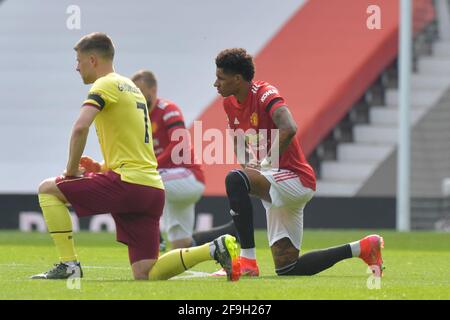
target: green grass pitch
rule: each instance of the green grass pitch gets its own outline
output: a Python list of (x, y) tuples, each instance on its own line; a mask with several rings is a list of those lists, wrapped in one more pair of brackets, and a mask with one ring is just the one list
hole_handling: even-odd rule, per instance
[[(80, 282), (80, 289), (68, 287), (66, 281), (28, 280), (29, 275), (45, 271), (57, 261), (56, 251), (48, 234), (11, 232), (2, 231), (0, 237), (0, 300), (11, 299), (115, 299), (202, 300), (279, 299), (284, 300), (315, 299), (450, 299), (450, 234), (426, 232), (398, 233), (391, 231), (378, 231), (385, 238), (385, 248), (383, 254), (386, 269), (378, 289), (369, 289), (367, 285), (369, 275), (366, 266), (360, 259), (351, 259), (340, 262), (332, 268), (312, 277), (279, 277), (275, 274), (265, 231), (256, 232), (257, 253), (261, 274), (260, 278), (243, 278), (238, 282), (228, 282), (223, 278), (204, 277), (204, 273), (216, 271), (217, 265), (213, 262), (205, 262), (194, 267), (193, 271), (171, 280), (154, 282), (132, 280), (131, 272), (129, 267), (126, 247), (115, 242), (113, 233), (77, 233), (75, 237), (77, 250), (82, 262), (84, 277)], [(304, 230), (303, 252), (349, 242), (374, 232), (364, 230), (352, 231)]]

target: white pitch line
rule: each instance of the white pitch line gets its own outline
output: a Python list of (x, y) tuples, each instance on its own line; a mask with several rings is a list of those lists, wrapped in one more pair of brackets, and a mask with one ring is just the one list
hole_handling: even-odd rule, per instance
[[(86, 266), (82, 265), (82, 268), (85, 269), (109, 269), (126, 270), (130, 270), (130, 268), (122, 267), (112, 267), (94, 266)], [(6, 263), (4, 264), (0, 264), (0, 267), (30, 267), (35, 268), (40, 266), (37, 265), (26, 264), (10, 263)], [(41, 264), (41, 266), (44, 266), (44, 264)]]
[(10, 267), (25, 266), (26, 266), (26, 264), (12, 263), (3, 263), (5, 264), (0, 264), (0, 268), (1, 266)]
[(184, 272), (189, 273), (191, 274), (189, 275), (181, 276), (177, 276), (170, 279), (171, 280), (181, 279), (198, 278), (206, 277), (210, 275), (210, 273), (195, 271), (189, 270)]
[[(210, 273), (191, 270), (188, 270), (184, 272), (188, 275), (184, 275), (176, 276), (170, 279), (171, 280), (183, 279), (198, 278), (207, 277), (211, 274)], [(83, 269), (100, 269), (121, 270), (130, 270), (130, 268), (128, 267), (114, 267), (94, 266), (82, 266)], [(36, 268), (36, 266), (35, 265), (31, 265), (15, 263), (7, 263), (5, 264), (0, 264), (0, 267), (23, 267)]]
[(95, 266), (86, 266), (82, 265), (82, 269), (106, 269), (123, 270), (132, 270), (128, 267), (111, 267)]

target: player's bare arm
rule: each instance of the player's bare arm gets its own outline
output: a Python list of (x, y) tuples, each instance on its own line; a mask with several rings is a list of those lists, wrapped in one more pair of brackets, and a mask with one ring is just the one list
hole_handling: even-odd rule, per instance
[(88, 106), (81, 107), (81, 109), (79, 117), (76, 121), (73, 127), (70, 142), (69, 157), (66, 169), (64, 173), (65, 176), (76, 176), (80, 175), (79, 166), (80, 159), (84, 150), (89, 132), (89, 128), (93, 121), (94, 121), (95, 117), (100, 110), (96, 108)]
[[(273, 114), (272, 118), (279, 131), (279, 144), (275, 143), (272, 146), (268, 156), (276, 153), (271, 151), (275, 148), (279, 148), (278, 154), (280, 155), (284, 152), (295, 135), (297, 130), (297, 126), (292, 116), (287, 107), (284, 106), (277, 109)], [(265, 163), (251, 164), (251, 163), (244, 167), (244, 171), (249, 179), (251, 187), (250, 194), (258, 197), (266, 201), (271, 202), (271, 198), (269, 193), (270, 187), (270, 183), (258, 172)]]

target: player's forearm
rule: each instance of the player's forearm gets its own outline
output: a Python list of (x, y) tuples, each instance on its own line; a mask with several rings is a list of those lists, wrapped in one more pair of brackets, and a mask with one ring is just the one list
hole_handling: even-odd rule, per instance
[(290, 143), (295, 136), (297, 131), (297, 126), (294, 120), (287, 107), (283, 106), (275, 111), (272, 118), (278, 130), (276, 137), (272, 137), (272, 145), (268, 155), (271, 163), (274, 163), (276, 157), (280, 157), (288, 147)]
[(69, 157), (65, 174), (68, 176), (72, 176), (77, 175), (79, 166), (79, 162), (84, 150), (89, 132), (89, 128), (79, 128), (75, 127), (72, 132), (71, 139), (70, 138)]
[(289, 129), (279, 129), (276, 135), (273, 135), (271, 140), (272, 140), (271, 148), (264, 159), (262, 159), (260, 164), (262, 168), (275, 168), (279, 167), (279, 163), (281, 155), (285, 152), (291, 142), (295, 137), (296, 131), (294, 127)]
[(275, 148), (278, 148), (278, 152), (279, 156), (281, 156), (287, 148), (289, 145), (291, 141), (295, 136), (296, 132), (292, 130), (281, 129), (280, 131), (279, 129), (278, 139), (272, 146), (271, 150), (270, 151), (270, 155), (272, 155), (276, 154), (276, 152)]

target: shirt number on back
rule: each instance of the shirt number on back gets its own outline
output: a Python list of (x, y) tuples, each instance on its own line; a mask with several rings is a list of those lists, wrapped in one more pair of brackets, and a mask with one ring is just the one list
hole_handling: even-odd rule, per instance
[(145, 103), (141, 103), (137, 102), (137, 107), (138, 109), (142, 109), (144, 113), (145, 131), (145, 143), (148, 144), (149, 142), (148, 124), (148, 116), (147, 107)]

